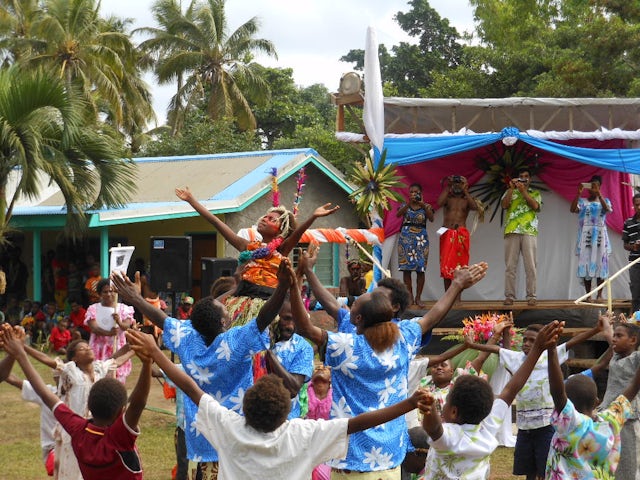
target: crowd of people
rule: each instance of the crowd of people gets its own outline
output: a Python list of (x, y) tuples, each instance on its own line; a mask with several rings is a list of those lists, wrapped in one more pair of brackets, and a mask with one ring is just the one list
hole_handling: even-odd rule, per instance
[[(146, 289), (145, 275), (112, 272), (109, 279), (93, 279), (95, 292), (87, 304), (73, 301), (68, 315), (55, 320), (57, 347), (62, 336), (72, 340), (56, 351), (65, 361), (33, 347), (33, 323), (47, 322), (46, 313), (31, 305), (28, 318), (0, 325), (0, 345), (6, 352), (0, 363), (0, 379), (40, 399), (42, 411), (42, 459), (47, 470), (58, 479), (142, 478), (145, 461), (135, 449), (141, 414), (151, 387), (152, 363), (175, 386), (181, 412), (176, 416), (178, 480), (257, 478), (328, 479), (489, 478), (491, 455), (500, 443), (500, 431), (511, 422), (511, 404), (516, 400), (516, 437), (513, 473), (533, 478), (634, 478), (638, 472), (636, 395), (640, 387), (640, 355), (637, 351), (638, 326), (603, 315), (594, 327), (558, 345), (565, 324), (557, 321), (526, 326), (521, 346), (512, 346), (510, 322), (498, 325), (486, 345), (469, 340), (442, 355), (427, 357), (417, 354), (464, 291), (483, 279), (489, 266), (484, 262), (468, 265), (469, 237), (465, 224), (467, 214), (480, 207), (470, 195), (464, 177), (449, 177), (437, 202), (445, 211), (441, 250), (441, 269), (447, 290), (423, 316), (402, 320), (403, 313), (422, 299), (412, 288), (411, 273), (400, 280), (386, 277), (367, 291), (355, 267), (347, 285), (360, 289), (348, 306), (322, 285), (314, 271), (319, 249), (313, 245), (299, 254), (295, 269), (287, 256), (314, 219), (338, 210), (325, 204), (300, 226), (285, 207), (270, 209), (258, 222), (259, 239), (247, 240), (237, 236), (195, 200), (185, 188), (175, 192), (209, 220), (240, 252), (237, 278), (217, 280), (211, 294), (195, 302), (186, 296), (172, 318)], [(593, 178), (586, 199), (581, 198), (582, 185), (570, 209), (580, 216), (578, 273), (586, 280), (607, 278), (602, 256), (608, 247), (599, 217), (608, 214), (612, 205), (600, 195), (601, 180)], [(523, 170), (501, 200), (507, 211), (505, 260), (535, 255), (535, 237), (541, 197), (529, 188), (530, 176)], [(568, 350), (599, 333), (610, 343), (605, 360), (610, 362), (605, 397), (598, 408), (594, 379), (605, 368), (595, 368), (564, 380), (560, 366), (568, 357)], [(422, 201), (420, 185), (410, 187), (411, 198), (400, 217), (413, 209), (405, 234), (416, 235), (417, 219), (433, 220), (433, 209)], [(336, 326), (325, 330), (311, 321), (304, 282)], [(510, 375), (502, 385), (492, 387), (481, 368), (491, 352)], [(143, 366), (128, 400), (123, 384), (135, 353)], [(427, 239), (404, 243), (405, 266), (416, 260), (411, 251), (420, 248), (426, 263)], [(474, 361), (455, 370), (450, 358), (468, 348), (480, 351)], [(30, 357), (52, 368), (55, 382), (48, 386), (31, 364)], [(528, 302), (535, 305), (535, 267), (534, 280), (527, 288)], [(179, 358), (178, 366), (159, 348), (159, 342)], [(23, 380), (12, 373), (17, 362), (24, 375)], [(640, 220), (640, 196), (633, 202)], [(48, 310), (55, 315), (59, 295)], [(75, 329), (74, 307), (82, 328)], [(624, 225), (630, 237), (635, 224)]]

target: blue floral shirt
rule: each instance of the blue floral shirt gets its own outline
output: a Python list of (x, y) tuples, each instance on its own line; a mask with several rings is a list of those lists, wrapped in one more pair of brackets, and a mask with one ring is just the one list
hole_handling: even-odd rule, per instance
[[(287, 341), (275, 343), (273, 350), (281, 364), (289, 373), (303, 375), (305, 383), (309, 381), (313, 372), (313, 363), (314, 353), (313, 348), (304, 338), (299, 335), (294, 333), (292, 337)], [(287, 419), (300, 418), (300, 408), (299, 395), (292, 399), (291, 411)], [(305, 384), (302, 388), (306, 388)]]
[[(400, 331), (400, 338), (392, 347), (381, 353), (374, 352), (363, 335), (329, 332), (324, 363), (332, 368), (332, 377), (333, 399), (330, 418), (354, 417), (362, 413), (392, 405), (407, 398), (409, 362), (415, 355), (420, 345), (421, 327), (417, 322), (401, 320), (398, 324)], [(335, 459), (328, 463), (335, 468), (365, 472), (391, 469), (401, 464), (404, 458), (408, 444), (406, 419), (402, 416), (380, 426), (351, 434), (347, 457), (343, 460)]]
[[(218, 402), (227, 408), (241, 414), (244, 393), (252, 384), (252, 355), (265, 349), (264, 337), (258, 329), (255, 319), (244, 326), (236, 327), (218, 335), (210, 345), (206, 345), (203, 338), (193, 327), (190, 320), (183, 321), (168, 317), (164, 322), (163, 340), (165, 345), (180, 357), (183, 368), (196, 382), (202, 390), (214, 397)], [(186, 422), (185, 435), (187, 450), (187, 456), (190, 460), (200, 462), (218, 462), (218, 455), (211, 445), (195, 427), (195, 418), (198, 408), (189, 397), (185, 396), (184, 409)]]

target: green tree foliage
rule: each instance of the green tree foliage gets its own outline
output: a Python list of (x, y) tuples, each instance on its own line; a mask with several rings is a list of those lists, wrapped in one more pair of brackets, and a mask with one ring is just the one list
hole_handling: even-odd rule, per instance
[(162, 129), (156, 135), (154, 141), (147, 142), (138, 153), (137, 156), (172, 156), (219, 153), (253, 151), (260, 150), (260, 141), (253, 131), (240, 132), (232, 119), (219, 119), (214, 122), (207, 116), (204, 109), (194, 111), (187, 117), (183, 131), (174, 136), (169, 128)]
[[(125, 158), (121, 143), (104, 134), (97, 128), (87, 127), (86, 111), (82, 94), (68, 88), (63, 80), (44, 71), (21, 70), (16, 67), (0, 70), (0, 239), (6, 233), (15, 202), (20, 195), (35, 199), (47, 182), (47, 176), (59, 187), (64, 196), (68, 214), (67, 231), (72, 236), (79, 233), (84, 225), (84, 211), (89, 208), (118, 207), (123, 205), (134, 187), (135, 165)], [(10, 174), (17, 179), (17, 187), (14, 194), (7, 189)]]
[[(139, 31), (151, 34), (151, 38), (141, 43), (140, 48), (157, 58), (154, 71), (159, 83), (167, 83), (179, 79), (178, 90), (171, 103), (173, 109), (182, 106), (189, 112), (189, 106), (199, 104), (203, 98), (207, 103), (207, 113), (211, 119), (233, 118), (242, 130), (253, 130), (257, 125), (247, 98), (266, 99), (270, 96), (268, 85), (260, 75), (260, 66), (252, 61), (254, 53), (262, 53), (276, 57), (275, 46), (268, 40), (256, 38), (259, 28), (259, 21), (255, 16), (230, 33), (228, 29), (224, 0), (191, 0), (183, 15), (178, 1), (159, 0), (153, 7), (156, 19), (161, 25), (157, 28), (144, 28)], [(173, 112), (170, 119), (181, 112)]]

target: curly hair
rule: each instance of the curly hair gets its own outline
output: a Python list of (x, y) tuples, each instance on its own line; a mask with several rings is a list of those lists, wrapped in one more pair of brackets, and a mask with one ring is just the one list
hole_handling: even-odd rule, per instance
[(108, 278), (101, 278), (97, 283), (95, 289), (96, 287), (96, 292), (100, 295), (102, 290), (105, 286), (110, 285), (110, 279)]
[(119, 381), (113, 378), (104, 378), (97, 381), (91, 388), (88, 399), (88, 407), (94, 418), (103, 421), (112, 419), (126, 406), (127, 400), (127, 392), (125, 386)]
[(565, 388), (567, 397), (574, 405), (577, 411), (586, 414), (590, 413), (594, 409), (598, 402), (597, 391), (597, 387), (594, 381), (585, 375), (577, 374), (568, 378), (565, 383)]
[(405, 284), (400, 280), (396, 278), (387, 277), (382, 279), (377, 283), (377, 287), (383, 287), (391, 291), (391, 296), (390, 300), (392, 305), (398, 305), (399, 309), (396, 313), (396, 316), (400, 316), (410, 304), (410, 294)]
[(482, 420), (488, 416), (491, 411), (494, 399), (494, 395), (491, 387), (487, 381), (479, 377), (472, 375), (461, 375), (454, 383), (448, 395), (447, 404), (458, 409), (458, 423), (463, 424), (479, 424)]
[(280, 226), (280, 232), (279, 236), (285, 239), (289, 237), (297, 227), (297, 225), (294, 214), (281, 205), (277, 207), (273, 207), (268, 210), (266, 214), (274, 212), (279, 214), (278, 222)]
[(285, 387), (282, 379), (273, 374), (269, 374), (258, 379), (253, 386), (248, 389), (245, 394), (243, 400), (243, 410), (247, 425), (259, 431), (267, 433), (273, 431), (285, 422), (290, 411), (291, 405), (291, 398), (289, 390)]
[(213, 341), (223, 330), (222, 320), (224, 315), (223, 306), (215, 301), (215, 297), (207, 296), (196, 302), (192, 308), (191, 319), (192, 324), (195, 330), (203, 336), (205, 341), (206, 345), (210, 345)]

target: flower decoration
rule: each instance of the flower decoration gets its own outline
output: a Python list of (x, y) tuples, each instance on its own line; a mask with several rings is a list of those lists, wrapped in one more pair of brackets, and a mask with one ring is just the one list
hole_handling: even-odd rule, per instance
[[(510, 315), (499, 313), (488, 312), (481, 314), (466, 318), (462, 321), (463, 327), (459, 330), (457, 334), (445, 336), (442, 340), (451, 340), (463, 342), (466, 337), (471, 337), (474, 343), (486, 343), (492, 336), (495, 325), (505, 321), (511, 321)], [(514, 329), (512, 326), (510, 330), (512, 340), (511, 345), (503, 346), (506, 348), (512, 348), (521, 343), (521, 339), (522, 333), (521, 329)]]
[(374, 208), (381, 217), (383, 212), (390, 209), (390, 200), (402, 202), (402, 197), (398, 190), (406, 187), (401, 177), (396, 174), (396, 168), (394, 164), (385, 165), (387, 150), (385, 149), (382, 154), (378, 165), (375, 167), (373, 161), (368, 154), (365, 158), (364, 164), (356, 164), (354, 168), (350, 179), (356, 186), (356, 190), (350, 194), (350, 198), (354, 201), (357, 213), (363, 218), (368, 218), (369, 212)]
[(280, 204), (279, 196), (278, 181), (277, 182), (278, 171), (276, 167), (272, 167), (269, 172), (271, 176), (271, 183), (272, 205), (274, 207), (278, 207)]
[[(527, 168), (532, 177), (539, 174), (546, 165), (540, 161), (540, 154), (532, 147), (522, 142), (518, 142), (513, 145), (504, 145), (501, 141), (488, 146), (483, 154), (479, 155), (476, 160), (479, 169), (485, 172), (486, 181), (477, 184), (470, 188), (470, 191), (477, 195), (487, 211), (490, 207), (494, 207), (490, 220), (491, 222), (500, 208), (502, 225), (505, 211), (501, 207), (501, 200), (512, 179), (516, 177), (520, 169)], [(548, 190), (542, 182), (531, 180), (530, 185), (536, 189), (544, 191)]]
[(303, 167), (299, 169), (296, 180), (296, 193), (294, 199), (292, 213), (296, 218), (299, 210), (299, 205), (302, 198), (302, 194), (305, 183), (306, 177), (305, 168)]

